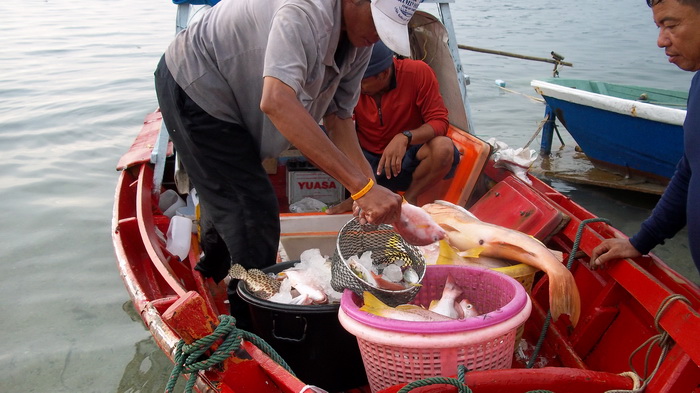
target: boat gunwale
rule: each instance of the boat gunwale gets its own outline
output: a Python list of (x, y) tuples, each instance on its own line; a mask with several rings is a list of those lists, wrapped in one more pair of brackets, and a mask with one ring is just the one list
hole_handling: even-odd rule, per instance
[(544, 97), (550, 97), (566, 101), (571, 103), (590, 107), (637, 118), (679, 126), (682, 126), (686, 115), (686, 110), (665, 107), (659, 105), (641, 102), (620, 98), (559, 85), (539, 80), (532, 80), (531, 85), (537, 93)]

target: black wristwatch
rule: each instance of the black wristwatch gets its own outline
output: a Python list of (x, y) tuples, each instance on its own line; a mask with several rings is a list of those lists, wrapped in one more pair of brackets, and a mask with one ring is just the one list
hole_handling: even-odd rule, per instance
[(412, 135), (411, 131), (406, 130), (408, 131), (403, 131), (402, 134), (408, 138), (408, 144), (410, 147), (412, 139)]

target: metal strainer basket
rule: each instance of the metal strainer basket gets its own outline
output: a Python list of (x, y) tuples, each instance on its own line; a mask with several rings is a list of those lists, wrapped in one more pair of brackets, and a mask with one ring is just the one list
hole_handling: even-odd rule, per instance
[(369, 291), (383, 302), (392, 307), (410, 302), (420, 289), (420, 285), (411, 286), (403, 290), (394, 291), (376, 288), (357, 276), (348, 266), (347, 259), (353, 256), (360, 257), (365, 251), (372, 251), (373, 264), (381, 272), (385, 266), (401, 260), (404, 266), (410, 265), (418, 275), (418, 285), (424, 278), (426, 261), (418, 248), (405, 242), (391, 226), (384, 224), (376, 225), (370, 224), (360, 225), (358, 219), (354, 218), (345, 224), (338, 234), (335, 251), (332, 257), (331, 274), (331, 285), (334, 290), (341, 292), (345, 289), (350, 289), (359, 296), (363, 296), (363, 291)]

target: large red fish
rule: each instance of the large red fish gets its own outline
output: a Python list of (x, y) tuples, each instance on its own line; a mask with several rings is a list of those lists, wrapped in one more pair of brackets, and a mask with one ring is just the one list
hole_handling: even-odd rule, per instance
[(552, 317), (556, 321), (561, 314), (569, 315), (572, 325), (576, 325), (580, 315), (580, 295), (575, 281), (571, 273), (549, 249), (536, 239), (521, 232), (500, 226), (482, 222), (462, 207), (443, 201), (437, 201), (422, 207), (432, 218), (436, 223), (446, 230), (446, 239), (449, 244), (460, 251), (479, 249), (480, 255), (511, 260), (535, 267), (546, 273), (549, 279), (549, 298)]

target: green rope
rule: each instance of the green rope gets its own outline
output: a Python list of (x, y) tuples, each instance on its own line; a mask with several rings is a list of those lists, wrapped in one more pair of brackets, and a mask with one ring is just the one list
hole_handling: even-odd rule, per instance
[[(236, 328), (235, 323), (235, 318), (229, 315), (219, 315), (220, 322), (213, 333), (188, 345), (182, 339), (178, 342), (175, 354), (175, 364), (166, 387), (166, 393), (172, 393), (180, 374), (192, 374), (186, 385), (185, 393), (191, 393), (196, 381), (196, 375), (199, 371), (206, 370), (226, 360), (240, 348), (241, 340), (244, 339), (254, 344), (293, 375), (295, 375), (287, 364), (274, 349), (261, 338), (255, 334)], [(208, 358), (201, 358), (215, 343), (223, 339), (223, 341)]]
[[(566, 266), (570, 271), (577, 253), (584, 229), (587, 224), (594, 222), (604, 222), (610, 225), (610, 221), (604, 218), (589, 218), (581, 221), (579, 225), (573, 246)], [(544, 342), (545, 337), (551, 323), (551, 312), (549, 310), (545, 319), (541, 333), (539, 337), (533, 353), (526, 366), (526, 368), (532, 368)]]
[(437, 377), (431, 377), (411, 382), (405, 385), (398, 393), (407, 393), (416, 388), (432, 385), (447, 384), (455, 386), (460, 393), (472, 393), (471, 389), (464, 383), (465, 379), (466, 369), (465, 365), (458, 365), (457, 378)]
[[(472, 391), (465, 383), (466, 366), (459, 364), (457, 372), (457, 378), (435, 377), (431, 377), (408, 383), (397, 392), (400, 393), (407, 393), (416, 388), (442, 384), (452, 385), (457, 387), (459, 393), (472, 393)], [(547, 390), (534, 390), (525, 393), (555, 393)]]

